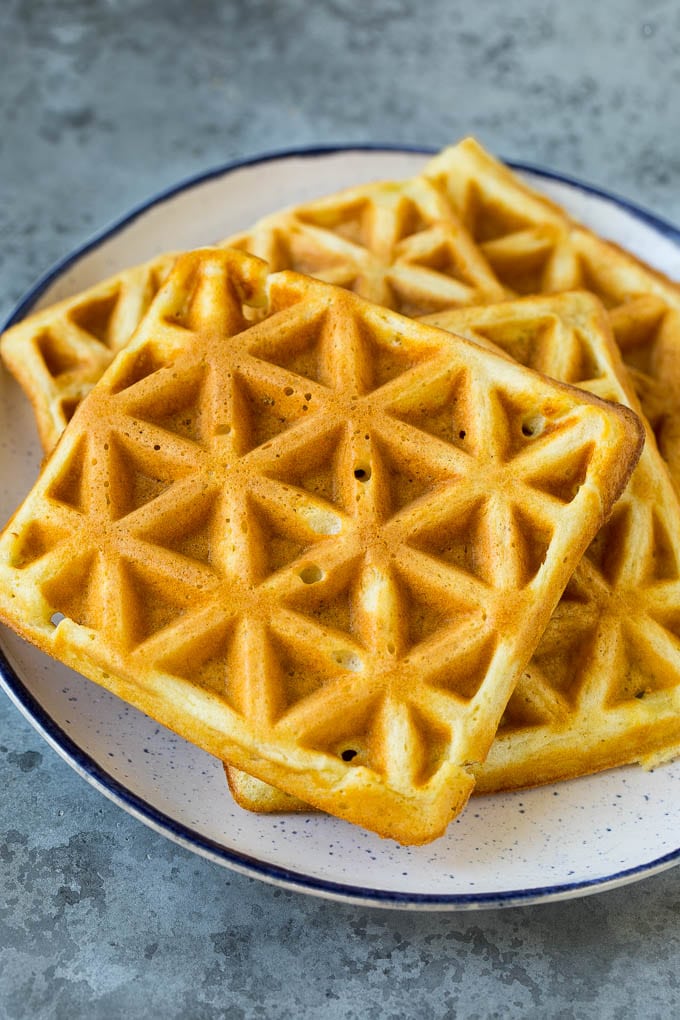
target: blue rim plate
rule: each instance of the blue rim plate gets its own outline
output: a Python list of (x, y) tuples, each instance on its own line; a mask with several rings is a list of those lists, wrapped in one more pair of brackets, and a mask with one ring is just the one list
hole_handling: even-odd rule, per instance
[[(186, 848), (235, 871), (297, 891), (363, 905), (428, 910), (480, 909), (551, 901), (598, 892), (647, 877), (679, 863), (680, 846), (664, 847), (664, 852), (646, 852), (644, 859), (617, 867), (614, 858), (594, 876), (580, 876), (577, 869), (565, 868), (555, 881), (533, 882), (486, 889), (478, 887), (473, 891), (425, 892), (394, 882), (391, 888), (376, 888), (330, 877), (307, 867), (291, 867), (266, 854), (248, 852), (240, 845), (217, 840), (133, 790), (73, 737), (35, 694), (30, 673), (9, 661), (15, 659), (3, 634), (0, 650), (0, 682), (14, 704), (61, 757), (98, 790), (145, 824)], [(40, 278), (14, 308), (3, 329), (25, 317), (65, 275), (150, 212), (160, 212), (174, 200), (249, 168), (255, 173), (267, 165), (284, 170), (290, 160), (311, 161), (374, 154), (378, 157), (425, 155), (433, 150), (382, 145), (319, 147), (270, 153), (250, 159), (231, 162), (189, 179), (144, 202), (56, 264)], [(668, 222), (626, 200), (566, 176), (531, 165), (512, 163), (512, 167), (540, 186), (555, 186), (626, 215), (635, 224), (680, 250), (680, 231)], [(523, 801), (517, 801), (519, 815), (524, 814)]]

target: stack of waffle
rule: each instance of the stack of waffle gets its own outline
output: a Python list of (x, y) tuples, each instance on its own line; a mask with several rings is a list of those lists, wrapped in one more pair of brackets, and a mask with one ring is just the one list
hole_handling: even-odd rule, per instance
[(662, 762), (680, 749), (680, 428), (676, 350), (680, 350), (680, 287), (591, 233), (468, 140), (435, 156), (412, 180), (366, 185), (271, 215), (215, 248), (161, 256), (26, 319), (1, 338), (2, 357), (31, 400), (47, 459), (35, 485), (0, 537), (0, 619), (37, 645), (223, 760), (231, 788), (241, 806), (256, 811), (323, 810), (409, 845), (431, 841), (463, 809), (470, 793), (552, 782), (623, 764)]

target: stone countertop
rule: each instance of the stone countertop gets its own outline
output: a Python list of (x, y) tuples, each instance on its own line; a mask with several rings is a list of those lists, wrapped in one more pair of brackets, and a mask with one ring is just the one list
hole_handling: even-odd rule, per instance
[[(470, 132), (506, 158), (536, 163), (613, 190), (680, 224), (680, 8), (671, 0), (607, 0), (557, 5), (529, 0), (514, 14), (503, 0), (455, 5), (442, 0), (416, 6), (398, 0), (306, 2), (135, 0), (5, 0), (0, 13), (0, 233), (0, 315), (2, 319), (39, 274), (95, 232), (156, 191), (215, 165), (273, 150), (319, 144), (381, 142), (439, 147)], [(65, 764), (2, 695), (0, 706), (0, 1019), (151, 1018), (349, 1018), (674, 1017), (680, 1013), (680, 870), (676, 868), (622, 889), (567, 902), (495, 911), (437, 914), (362, 909), (293, 894), (226, 871), (161, 838), (102, 797)]]

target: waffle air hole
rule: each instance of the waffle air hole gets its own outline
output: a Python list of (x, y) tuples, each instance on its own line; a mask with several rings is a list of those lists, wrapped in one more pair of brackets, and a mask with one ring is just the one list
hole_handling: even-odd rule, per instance
[(459, 439), (464, 440), (466, 437), (466, 430), (462, 429), (458, 432)]
[(288, 386), (284, 388), (284, 394), (288, 396), (289, 396), (293, 395), (294, 391), (293, 387), (289, 386)]
[(156, 451), (160, 451), (161, 447), (159, 444), (155, 444), (153, 448)]
[(363, 664), (358, 655), (349, 649), (337, 650), (333, 655), (333, 659), (338, 665), (347, 670), (354, 672), (360, 672), (363, 668)]
[(371, 470), (370, 466), (366, 465), (358, 465), (354, 470), (354, 477), (358, 480), (365, 483), (371, 478)]
[(535, 416), (524, 420), (521, 427), (522, 435), (528, 438), (538, 437), (542, 433), (545, 426), (545, 422), (542, 416)]
[(216, 435), (229, 435), (231, 431), (231, 425), (224, 423), (217, 425), (216, 430)]
[(50, 618), (50, 623), (56, 628), (60, 622), (66, 618), (64, 614), (60, 612), (55, 612)]
[(318, 582), (323, 579), (324, 574), (320, 567), (316, 565), (308, 565), (299, 572), (300, 579), (306, 584), (313, 584)]
[(304, 396), (306, 401), (311, 401), (312, 397), (312, 394), (310, 393), (306, 393)]
[(351, 748), (347, 748), (341, 752), (341, 756), (342, 760), (346, 762), (350, 762), (357, 756), (358, 752), (356, 749)]

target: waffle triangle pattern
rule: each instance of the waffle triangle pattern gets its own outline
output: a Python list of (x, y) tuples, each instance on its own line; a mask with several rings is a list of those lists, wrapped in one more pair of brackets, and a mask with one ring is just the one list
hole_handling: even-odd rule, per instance
[[(477, 787), (481, 792), (535, 785), (638, 761), (647, 768), (680, 752), (680, 508), (673, 486), (648, 425), (642, 457), (609, 520), (599, 532), (576, 569), (529, 664), (512, 695), (486, 762), (477, 769)], [(551, 297), (526, 299), (483, 309), (466, 309), (434, 316), (427, 320), (484, 344), (490, 343), (523, 364), (640, 412), (639, 401), (614, 343), (601, 303), (588, 293), (571, 293)], [(565, 462), (564, 485), (574, 480), (569, 464)]]
[[(209, 249), (182, 256), (132, 339), (80, 405), (30, 494), (0, 536), (0, 618), (18, 633), (211, 753), (320, 809), (411, 845), (439, 836), (464, 805), (473, 787), (472, 765), (485, 757), (510, 696), (579, 560), (628, 480), (642, 445), (641, 423), (630, 411), (562, 386), (460, 338), (363, 301), (351, 293), (293, 273), (266, 274), (264, 262), (233, 251)], [(566, 499), (551, 492), (568, 456), (577, 462), (577, 482)], [(266, 307), (263, 321), (248, 327), (245, 305)]]
[[(234, 247), (265, 259), (273, 270), (292, 269), (350, 289), (364, 297), (405, 314), (423, 314), (450, 307), (502, 300), (507, 293), (452, 209), (449, 200), (426, 178), (419, 176), (404, 181), (370, 183), (270, 215), (245, 232), (226, 238), (221, 247)], [(125, 271), (70, 298), (33, 315), (6, 331), (0, 340), (2, 360), (25, 391), (33, 408), (44, 450), (51, 450), (82, 398), (129, 339), (174, 262), (176, 255), (163, 255), (145, 264)], [(249, 318), (258, 318), (257, 310), (249, 309)]]
[[(635, 761), (650, 765), (678, 753), (680, 738), (680, 509), (665, 465), (647, 425), (646, 444), (638, 464), (608, 523), (603, 527), (577, 567), (527, 669), (521, 674), (485, 763), (476, 769), (477, 790), (487, 792), (560, 780)], [(427, 321), (503, 353), (522, 364), (639, 411), (639, 404), (615, 344), (603, 306), (591, 294), (574, 292), (555, 296), (527, 298), (483, 308), (460, 309), (428, 316)], [(305, 806), (227, 766), (229, 785), (241, 806), (256, 811), (305, 810)], [(554, 495), (564, 499), (577, 479), (569, 456)]]
[(117, 352), (125, 346), (173, 266), (177, 255), (163, 254), (144, 264), (130, 268), (84, 291), (35, 313), (6, 331), (0, 340), (0, 352), (6, 366), (18, 381), (31, 403), (43, 449), (50, 450), (55, 444), (79, 403), (100, 377)]
[(264, 258), (272, 270), (291, 269), (342, 287), (383, 306), (413, 317), (447, 308), (502, 300), (507, 294), (452, 208), (449, 199), (423, 175), (402, 181), (383, 181), (358, 186), (263, 217), (248, 231), (228, 238), (224, 243)]
[(609, 312), (614, 333), (625, 363), (632, 374), (645, 416), (651, 422), (661, 454), (669, 465), (674, 484), (680, 486), (680, 285), (571, 219), (564, 210), (522, 182), (510, 169), (496, 160), (470, 137), (434, 156), (423, 172), (445, 195), (502, 283), (511, 295), (542, 294), (584, 289), (598, 296)]

